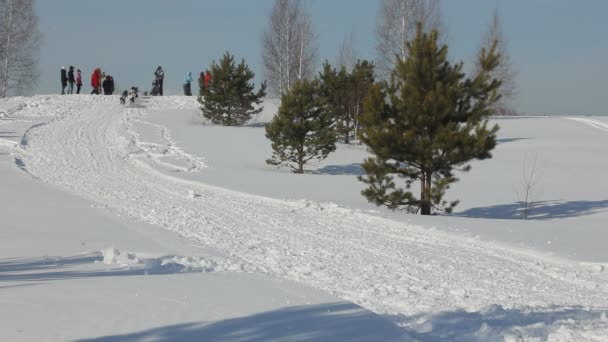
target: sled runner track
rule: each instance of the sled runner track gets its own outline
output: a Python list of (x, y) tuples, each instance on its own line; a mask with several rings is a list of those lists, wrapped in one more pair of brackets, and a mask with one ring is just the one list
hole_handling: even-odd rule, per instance
[[(32, 174), (43, 180), (115, 209), (133, 218), (158, 225), (226, 251), (272, 275), (294, 280), (326, 290), (378, 313), (408, 315), (458, 309), (477, 311), (488, 305), (499, 304), (509, 307), (531, 305), (545, 308), (552, 305), (573, 306), (608, 307), (606, 274), (591, 272), (565, 262), (556, 263), (494, 245), (389, 220), (333, 205), (301, 201), (285, 201), (244, 194), (175, 177), (157, 169), (158, 164), (150, 161), (150, 155), (141, 151), (145, 146), (130, 128), (134, 121), (145, 117), (146, 108), (124, 108), (117, 103), (92, 101), (84, 110), (51, 122), (30, 132), (27, 149), (14, 150)], [(202, 163), (200, 157), (190, 156), (174, 145), (174, 155), (187, 161)], [(168, 145), (174, 144), (168, 133), (162, 133)], [(154, 99), (154, 106), (162, 106), (164, 99)], [(167, 129), (156, 125), (161, 132)]]
[(608, 132), (608, 123), (607, 123), (597, 120), (586, 118), (566, 118), (569, 120), (580, 122), (588, 125), (597, 129), (601, 130), (605, 132)]

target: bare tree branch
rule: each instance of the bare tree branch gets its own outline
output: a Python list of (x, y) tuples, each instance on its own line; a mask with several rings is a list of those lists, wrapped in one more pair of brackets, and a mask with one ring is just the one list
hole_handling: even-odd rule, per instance
[(338, 51), (336, 65), (340, 68), (344, 67), (348, 70), (352, 70), (355, 65), (357, 61), (357, 52), (355, 46), (355, 36), (353, 31), (344, 38), (344, 39)]
[[(500, 22), (500, 16), (498, 10), (494, 11), (492, 22), (483, 36), (478, 53), (478, 57), (483, 50), (488, 51), (495, 42), (497, 51), (500, 56), (499, 64), (489, 76), (502, 82), (498, 92), (502, 98), (494, 104), (493, 109), (496, 115), (517, 115), (514, 103), (518, 95), (517, 73), (513, 67), (508, 47), (508, 42), (505, 37)], [(480, 70), (479, 58), (477, 58), (476, 71)]]
[(263, 37), (263, 60), (265, 75), (272, 94), (278, 97), (290, 89), (294, 82), (299, 79), (307, 79), (313, 76), (317, 54), (316, 37), (313, 31), (310, 15), (303, 7), (301, 0), (277, 0), (270, 15), (268, 25)]
[(37, 68), (38, 61), (36, 57), (41, 41), (41, 35), (38, 29), (38, 18), (35, 14), (33, 0), (0, 0), (0, 95), (5, 98), (10, 92), (14, 94), (23, 94), (32, 89), (36, 83), (39, 76)]
[(413, 38), (416, 32), (416, 26), (418, 22), (422, 23), (425, 30), (436, 29), (440, 29), (442, 25), (441, 23), (440, 0), (382, 0), (380, 11), (377, 21), (376, 33), (377, 45), (376, 43), (377, 56), (376, 65), (380, 78), (388, 80), (398, 58), (404, 61), (407, 56), (407, 42)]

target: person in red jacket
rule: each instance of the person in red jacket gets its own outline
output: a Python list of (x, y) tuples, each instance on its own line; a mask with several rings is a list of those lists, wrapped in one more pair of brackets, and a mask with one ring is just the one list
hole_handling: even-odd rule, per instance
[(92, 76), (91, 77), (91, 85), (93, 89), (91, 93), (92, 94), (100, 95), (101, 83), (101, 70), (100, 68), (96, 68), (93, 72)]
[(208, 89), (212, 78), (211, 74), (209, 70), (207, 70), (204, 77), (204, 86), (207, 90)]

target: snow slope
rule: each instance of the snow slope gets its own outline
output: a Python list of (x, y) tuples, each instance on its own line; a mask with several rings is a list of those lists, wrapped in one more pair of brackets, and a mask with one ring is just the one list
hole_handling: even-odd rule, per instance
[(13, 146), (21, 141), (25, 130), (30, 126), (71, 115), (67, 106), (73, 99), (84, 107), (118, 99), (63, 97), (37, 97), (29, 99), (12, 99), (0, 103), (0, 109), (15, 108), (13, 101), (20, 103), (19, 109), (0, 120), (0, 136), (8, 142), (0, 148), (0, 329), (0, 341), (61, 341), (91, 339), (115, 341), (154, 340), (190, 341), (211, 340), (281, 340), (299, 337), (303, 339), (372, 341), (397, 338), (403, 333), (383, 318), (357, 306), (321, 291), (289, 281), (254, 272), (246, 263), (223, 252), (156, 226), (130, 220), (99, 202), (91, 202), (62, 191), (52, 184), (44, 184), (18, 168), (13, 157), (8, 153)]
[[(523, 338), (527, 341), (546, 340), (600, 341), (608, 336), (607, 306), (608, 276), (603, 263), (583, 264), (564, 258), (569, 251), (550, 258), (541, 247), (531, 250), (517, 238), (501, 238), (505, 233), (504, 224), (495, 219), (471, 219), (484, 215), (471, 213), (476, 203), (485, 204), (483, 196), (470, 196), (472, 204), (465, 204), (461, 215), (469, 218), (440, 217), (420, 218), (378, 211), (372, 212), (354, 196), (343, 196), (359, 192), (352, 186), (364, 150), (346, 147), (334, 156), (341, 164), (333, 165), (331, 160), (317, 168), (318, 172), (295, 180), (297, 176), (266, 167), (253, 150), (266, 152), (259, 137), (264, 131), (258, 127), (227, 129), (212, 127), (192, 127), (196, 132), (179, 125), (191, 124), (196, 105), (192, 98), (172, 97), (149, 99), (136, 108), (122, 108), (114, 97), (83, 97), (70, 98), (80, 103), (71, 108), (57, 100), (46, 108), (58, 114), (55, 118), (28, 130), (19, 146), (10, 150), (23, 169), (36, 178), (93, 202), (115, 215), (125, 216), (130, 220), (161, 227), (223, 253), (228, 268), (285, 279), (323, 290), (389, 318), (401, 328), (402, 339), (479, 341)], [(195, 266), (197, 272), (218, 262), (206, 259), (188, 259), (187, 265), (178, 266), (177, 259), (153, 259), (152, 266), (168, 264), (170, 269)], [(528, 138), (543, 141), (542, 135), (565, 128), (557, 119), (533, 119), (550, 128)], [(520, 235), (537, 222), (554, 222), (549, 216), (547, 220), (513, 225)], [(512, 160), (500, 158), (500, 145), (495, 159), (501, 167), (513, 167)], [(502, 142), (507, 150), (524, 142), (526, 137)], [(141, 264), (138, 256), (127, 256), (126, 263)], [(315, 198), (318, 188), (324, 197), (334, 195), (321, 203)], [(106, 261), (115, 262), (112, 249), (103, 256)], [(500, 203), (505, 197), (500, 192), (489, 197)], [(549, 227), (544, 226), (529, 235), (541, 236)], [(117, 335), (127, 340), (145, 335)], [(599, 191), (592, 191), (588, 197), (594, 200)], [(577, 214), (564, 219), (577, 222)], [(288, 186), (289, 179), (300, 186)], [(484, 229), (491, 232), (480, 236)], [(517, 121), (505, 121), (506, 126)], [(588, 194), (583, 190), (576, 196)]]

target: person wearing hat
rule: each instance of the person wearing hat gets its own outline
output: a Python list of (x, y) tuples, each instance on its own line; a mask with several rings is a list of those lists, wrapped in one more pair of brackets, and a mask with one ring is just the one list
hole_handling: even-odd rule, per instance
[(65, 66), (62, 66), (61, 69), (61, 83), (62, 87), (61, 94), (64, 95), (65, 93), (65, 89), (67, 86), (68, 79), (66, 71)]

